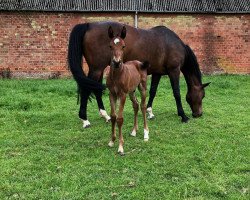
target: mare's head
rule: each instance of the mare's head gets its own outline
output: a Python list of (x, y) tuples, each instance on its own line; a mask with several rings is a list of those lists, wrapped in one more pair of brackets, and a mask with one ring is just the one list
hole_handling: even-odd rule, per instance
[(188, 90), (186, 97), (186, 100), (189, 105), (190, 105), (192, 112), (193, 117), (198, 117), (202, 116), (202, 100), (205, 96), (205, 92), (204, 88), (208, 86), (210, 83), (210, 82), (208, 83), (202, 84), (199, 86), (195, 86), (189, 89)]
[(123, 62), (123, 56), (125, 45), (124, 38), (125, 40), (126, 34), (126, 29), (124, 25), (121, 31), (120, 35), (114, 36), (114, 33), (112, 27), (110, 26), (108, 30), (108, 34), (110, 39), (111, 39), (110, 43), (111, 57), (111, 62), (110, 66), (114, 68), (119, 68)]

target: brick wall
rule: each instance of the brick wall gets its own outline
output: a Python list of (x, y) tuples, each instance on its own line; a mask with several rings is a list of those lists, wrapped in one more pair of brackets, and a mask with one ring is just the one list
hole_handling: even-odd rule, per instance
[[(67, 64), (67, 46), (69, 33), (75, 24), (87, 22), (98, 21), (112, 20), (132, 25), (134, 25), (134, 13), (60, 13), (38, 12), (0, 12), (0, 70), (3, 74), (10, 70), (12, 76), (30, 77), (43, 77), (63, 75), (69, 75)], [(250, 15), (227, 15), (191, 14), (187, 15), (179, 14), (139, 14), (138, 19), (138, 27), (143, 28), (148, 28), (159, 25), (164, 25), (175, 31), (185, 43), (189, 44), (196, 54), (202, 70), (205, 73), (231, 73), (250, 74), (250, 54), (248, 51), (250, 44)]]

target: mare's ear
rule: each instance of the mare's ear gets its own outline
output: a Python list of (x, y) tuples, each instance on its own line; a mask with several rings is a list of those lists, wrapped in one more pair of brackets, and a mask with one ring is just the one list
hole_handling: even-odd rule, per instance
[(202, 88), (204, 88), (208, 86), (211, 82), (207, 82), (209, 83), (202, 84)]
[(112, 39), (114, 36), (113, 30), (111, 26), (109, 26), (108, 33), (110, 39)]
[(121, 32), (121, 38), (124, 39), (125, 39), (126, 35), (126, 27), (124, 25)]

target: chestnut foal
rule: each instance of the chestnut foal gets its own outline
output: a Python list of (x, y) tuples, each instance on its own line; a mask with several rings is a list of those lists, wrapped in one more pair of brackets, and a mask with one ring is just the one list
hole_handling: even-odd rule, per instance
[[(110, 92), (109, 95), (111, 107), (111, 111), (112, 133), (111, 140), (108, 145), (113, 148), (116, 137), (115, 126), (116, 122), (119, 130), (119, 145), (118, 152), (120, 155), (124, 155), (124, 151), (123, 147), (124, 141), (122, 133), (123, 117), (123, 111), (126, 99), (128, 93), (130, 98), (133, 104), (134, 114), (134, 126), (131, 135), (136, 137), (136, 132), (138, 129), (138, 113), (139, 107), (138, 102), (135, 95), (135, 91), (138, 86), (141, 96), (141, 110), (143, 115), (144, 125), (144, 140), (148, 142), (149, 136), (149, 130), (147, 125), (146, 116), (146, 94), (147, 68), (150, 64), (147, 62), (142, 63), (136, 60), (123, 63), (123, 54), (125, 46), (124, 38), (126, 37), (126, 29), (124, 26), (120, 36), (114, 37), (112, 27), (109, 27), (108, 33), (111, 40), (110, 45), (111, 53), (111, 57), (110, 72), (107, 78), (107, 86)], [(120, 101), (118, 115), (116, 115), (116, 104), (118, 98)]]

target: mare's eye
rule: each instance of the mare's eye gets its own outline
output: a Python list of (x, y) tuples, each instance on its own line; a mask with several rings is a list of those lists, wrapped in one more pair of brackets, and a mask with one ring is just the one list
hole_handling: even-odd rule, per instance
[(122, 49), (126, 48), (124, 47), (126, 46), (122, 46)]
[(112, 48), (111, 44), (110, 47), (109, 45), (110, 49)]

